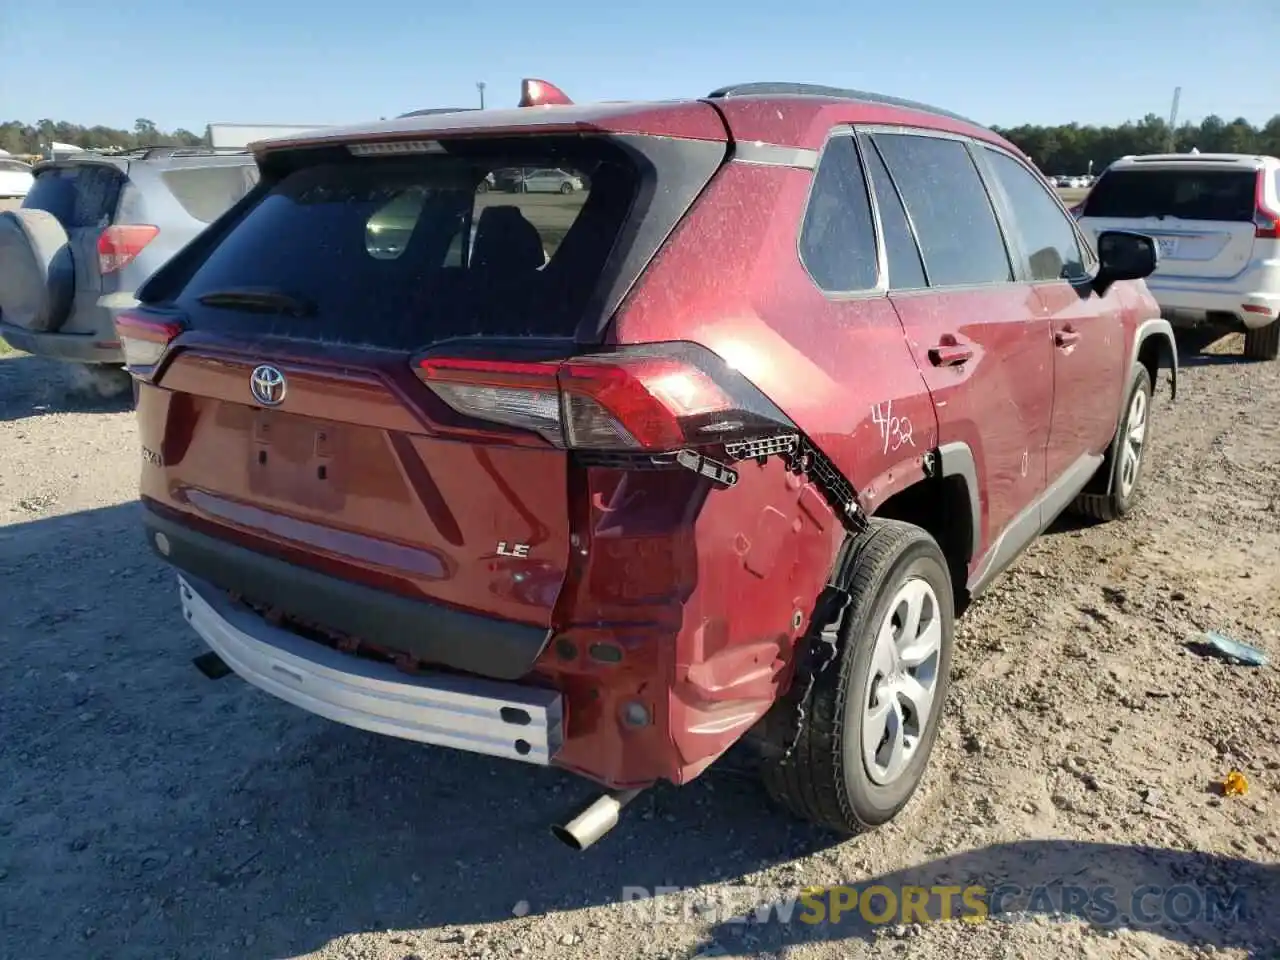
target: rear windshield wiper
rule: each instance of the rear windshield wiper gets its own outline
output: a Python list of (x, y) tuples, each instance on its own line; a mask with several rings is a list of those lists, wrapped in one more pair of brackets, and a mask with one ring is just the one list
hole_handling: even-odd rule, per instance
[(268, 288), (236, 288), (205, 293), (197, 298), (203, 306), (264, 313), (284, 314), (299, 317), (312, 315), (315, 311), (315, 305), (306, 299), (281, 291)]

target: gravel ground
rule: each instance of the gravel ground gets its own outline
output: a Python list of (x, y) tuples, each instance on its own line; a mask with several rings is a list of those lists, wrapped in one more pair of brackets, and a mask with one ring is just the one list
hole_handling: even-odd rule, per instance
[[(61, 368), (24, 356), (0, 357), (0, 777), (0, 958), (84, 957), (561, 958), (732, 956), (1163, 957), (1280, 956), (1280, 676), (1274, 666), (1254, 670), (1207, 657), (1194, 643), (1209, 628), (1258, 645), (1280, 662), (1280, 364), (1243, 364), (1230, 341), (1187, 360), (1178, 404), (1159, 403), (1142, 507), (1124, 523), (1086, 529), (1059, 522), (963, 619), (953, 691), (933, 767), (921, 792), (899, 821), (869, 836), (841, 843), (771, 812), (747, 770), (724, 763), (687, 789), (658, 788), (636, 801), (615, 833), (583, 855), (551, 840), (546, 825), (591, 797), (590, 787), (557, 773), (387, 740), (311, 717), (231, 679), (205, 681), (189, 663), (203, 648), (181, 620), (172, 576), (143, 550), (132, 505), (139, 459), (130, 414), (119, 401), (68, 398)], [(1016, 884), (1024, 893), (988, 922), (868, 923), (854, 910), (836, 922), (731, 921), (747, 905), (785, 905), (799, 887), (874, 883), (890, 888)], [(626, 904), (624, 887), (699, 888), (693, 896)], [(1182, 888), (1180, 906), (1148, 894), (1142, 916), (1125, 912), (1141, 884)], [(1094, 896), (1110, 887), (1122, 918), (1083, 909), (1066, 887)], [(1244, 905), (1234, 919), (1197, 912), (1196, 894)], [(1215, 785), (1234, 767), (1249, 778), (1247, 795), (1223, 798)]]

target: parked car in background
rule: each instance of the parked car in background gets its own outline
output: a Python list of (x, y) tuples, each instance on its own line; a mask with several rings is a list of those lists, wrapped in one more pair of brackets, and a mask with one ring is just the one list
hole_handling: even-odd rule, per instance
[(225, 153), (209, 149), (160, 147), (106, 156), (87, 154), (36, 165), (33, 184), (19, 209), (0, 213), (0, 336), (14, 347), (33, 354), (86, 363), (120, 365), (127, 360), (113, 328), (118, 313), (136, 304), (134, 293), (145, 278), (237, 201), (257, 182), (258, 171), (253, 156), (244, 150)]
[(1120, 228), (1154, 236), (1160, 252), (1159, 266), (1146, 283), (1166, 316), (1175, 326), (1244, 332), (1244, 356), (1257, 360), (1273, 360), (1280, 356), (1280, 160), (1274, 157), (1226, 154), (1176, 154), (1125, 157), (1108, 168), (1076, 211), (1079, 223), (1092, 236)]
[(525, 172), (520, 182), (520, 188), (526, 193), (551, 193), (568, 194), (584, 190), (584, 183), (580, 176), (555, 168), (539, 168)]
[(0, 200), (9, 200), (20, 199), (26, 196), (34, 180), (31, 166), (21, 161), (7, 157), (0, 157)]
[[(138, 386), (142, 516), (153, 549), (175, 568), (185, 618), (211, 649), (199, 661), (211, 676), (232, 671), (277, 697), (331, 719), (384, 734), (574, 771), (610, 791), (556, 833), (579, 850), (599, 839), (639, 790), (658, 781), (687, 784), (743, 737), (760, 749), (769, 793), (793, 813), (847, 834), (890, 821), (923, 778), (947, 697), (956, 615), (1065, 509), (1108, 520), (1133, 508), (1152, 434), (1151, 399), (1160, 367), (1177, 368), (1172, 332), (1142, 282), (1157, 260), (1149, 236), (1105, 230), (1090, 247), (1050, 186), (1019, 151), (995, 133), (947, 111), (876, 94), (794, 84), (745, 84), (686, 101), (576, 106), (547, 83), (528, 83), (545, 105), (465, 117), (435, 114), (258, 145), (263, 180), (237, 217), (221, 219), (152, 276), (116, 324)], [(550, 171), (546, 181), (584, 185), (580, 204), (481, 193), (491, 174), (510, 169)]]

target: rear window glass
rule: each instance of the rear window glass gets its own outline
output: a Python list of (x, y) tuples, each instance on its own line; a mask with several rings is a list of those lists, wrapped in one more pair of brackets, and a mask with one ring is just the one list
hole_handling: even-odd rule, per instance
[[(409, 349), (454, 336), (572, 336), (628, 216), (638, 186), (635, 171), (612, 150), (597, 160), (581, 142), (568, 156), (522, 164), (507, 157), (480, 158), (439, 155), (335, 161), (297, 170), (278, 182), (195, 270), (177, 301), (198, 326)], [(247, 288), (278, 292), (307, 304), (307, 316), (203, 306), (199, 298)]]
[(122, 177), (115, 168), (105, 164), (81, 164), (62, 167), (55, 167), (40, 171), (23, 204), (25, 208), (43, 210), (53, 215), (65, 228), (100, 227), (110, 223), (119, 193)]
[(831, 292), (859, 291), (874, 288), (877, 282), (878, 266), (874, 228), (866, 181), (853, 138), (845, 134), (829, 140), (815, 175), (801, 233), (800, 250), (802, 260), (819, 288)]
[(258, 168), (251, 164), (185, 168), (177, 168), (163, 172), (161, 176), (167, 188), (191, 217), (204, 223), (210, 223), (243, 197), (258, 180)]
[(1173, 217), (1189, 220), (1246, 222), (1254, 218), (1257, 176), (1254, 171), (1179, 170), (1159, 169), (1125, 169), (1108, 171), (1100, 178), (1085, 201), (1082, 215), (1091, 217), (1124, 218)]
[(0, 159), (0, 172), (20, 172), (31, 173), (31, 167), (19, 161), (6, 159)]

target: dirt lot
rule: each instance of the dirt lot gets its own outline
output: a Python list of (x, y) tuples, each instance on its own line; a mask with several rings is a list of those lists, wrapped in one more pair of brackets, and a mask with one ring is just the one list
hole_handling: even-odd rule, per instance
[[(343, 728), (272, 700), (233, 678), (210, 683), (189, 664), (202, 646), (181, 621), (172, 576), (143, 549), (131, 503), (139, 458), (129, 412), (104, 401), (68, 401), (58, 367), (23, 356), (0, 357), (0, 744), (0, 957), (314, 957), (376, 960), (537, 957), (601, 958), (717, 956), (1110, 957), (1276, 956), (1280, 933), (1280, 677), (1275, 666), (1254, 670), (1205, 657), (1193, 644), (1206, 628), (1258, 644), (1280, 661), (1280, 363), (1246, 364), (1227, 354), (1188, 357), (1178, 404), (1159, 403), (1142, 509), (1122, 524), (1084, 529), (1060, 522), (964, 619), (953, 695), (927, 786), (895, 825), (843, 844), (772, 813), (744, 769), (726, 764), (686, 789), (659, 788), (635, 803), (616, 832), (586, 854), (572, 854), (549, 837), (546, 825), (592, 795), (588, 787), (558, 773), (414, 746)], [(1054, 897), (1008, 903), (1025, 909), (984, 923), (868, 924), (853, 912), (835, 924), (734, 923), (710, 911), (651, 923), (655, 911), (622, 903), (625, 887), (699, 887), (702, 901), (742, 907), (803, 886), (876, 883), (890, 886), (1067, 884), (1093, 894), (1109, 885), (1123, 915), (1138, 885), (1184, 886), (1181, 904), (1114, 921)], [(1162, 923), (1196, 914), (1196, 895), (1244, 898), (1238, 919)], [(1221, 798), (1213, 785), (1234, 766), (1249, 777), (1247, 796)]]

